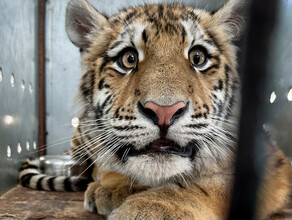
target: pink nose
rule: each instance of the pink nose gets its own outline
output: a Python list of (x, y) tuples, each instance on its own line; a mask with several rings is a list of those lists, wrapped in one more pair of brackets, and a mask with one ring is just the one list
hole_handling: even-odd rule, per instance
[(158, 125), (160, 126), (167, 125), (165, 126), (170, 126), (171, 124), (171, 119), (177, 111), (185, 107), (185, 106), (184, 102), (179, 102), (173, 105), (169, 106), (161, 106), (155, 103), (151, 102), (147, 102), (144, 107), (145, 108), (151, 109), (157, 116), (158, 118)]

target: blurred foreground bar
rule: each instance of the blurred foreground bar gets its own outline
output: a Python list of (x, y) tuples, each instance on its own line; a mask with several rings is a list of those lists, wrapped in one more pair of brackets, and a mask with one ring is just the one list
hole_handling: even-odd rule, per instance
[(255, 220), (257, 191), (263, 172), (266, 141), (266, 136), (263, 130), (263, 126), (265, 118), (267, 103), (264, 93), (267, 87), (267, 64), (270, 52), (271, 36), (274, 30), (277, 10), (278, 0), (253, 0), (249, 2), (247, 12), (249, 21), (246, 26), (246, 33), (243, 52), (243, 58), (241, 63), (242, 79), (242, 103), (240, 123), (239, 142), (237, 163), (236, 164), (234, 190), (231, 202), (231, 207), (229, 220)]

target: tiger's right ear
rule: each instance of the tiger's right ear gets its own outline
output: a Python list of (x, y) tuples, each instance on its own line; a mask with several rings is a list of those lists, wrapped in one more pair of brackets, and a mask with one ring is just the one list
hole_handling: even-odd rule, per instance
[(66, 15), (66, 22), (65, 20), (66, 27), (66, 31), (69, 38), (74, 45), (80, 48), (84, 48), (85, 49), (89, 47), (90, 43), (90, 35), (93, 33), (99, 32), (102, 28), (108, 24), (107, 18), (100, 13), (89, 3), (85, 0), (72, 0), (67, 4)]

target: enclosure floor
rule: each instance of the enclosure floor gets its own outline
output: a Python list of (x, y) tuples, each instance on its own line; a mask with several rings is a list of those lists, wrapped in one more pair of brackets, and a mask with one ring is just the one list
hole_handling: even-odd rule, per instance
[[(47, 220), (51, 219), (64, 220), (105, 220), (105, 217), (92, 213), (91, 213), (84, 209), (83, 204), (83, 192), (53, 192), (39, 191), (26, 188), (21, 186), (17, 186), (12, 189), (2, 196), (0, 198), (0, 220)], [(292, 204), (290, 202), (289, 209), (284, 210), (284, 212), (276, 216), (271, 220), (285, 220), (292, 219)]]
[(87, 211), (83, 208), (83, 196), (84, 192), (51, 192), (39, 191), (25, 188), (21, 186), (17, 186), (12, 189), (2, 196), (0, 198), (0, 219), (11, 220), (39, 220), (37, 219), (46, 220), (52, 219), (73, 220), (77, 219), (80, 220), (102, 220), (106, 218)]

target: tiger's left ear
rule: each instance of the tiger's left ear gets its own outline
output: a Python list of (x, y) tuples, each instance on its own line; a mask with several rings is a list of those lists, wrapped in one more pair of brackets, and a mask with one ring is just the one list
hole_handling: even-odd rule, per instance
[(67, 6), (66, 13), (66, 31), (69, 38), (74, 45), (80, 48), (85, 49), (89, 47), (92, 41), (91, 35), (94, 33), (98, 34), (102, 29), (108, 25), (107, 18), (100, 13), (86, 0), (70, 0)]
[(224, 6), (223, 6), (216, 12), (212, 15), (213, 19), (218, 21), (222, 24), (225, 25), (226, 30), (228, 34), (233, 40), (239, 37), (241, 34), (244, 28), (244, 22), (243, 17), (245, 13), (246, 4), (245, 1), (241, 0), (228, 0)]

